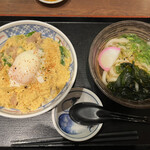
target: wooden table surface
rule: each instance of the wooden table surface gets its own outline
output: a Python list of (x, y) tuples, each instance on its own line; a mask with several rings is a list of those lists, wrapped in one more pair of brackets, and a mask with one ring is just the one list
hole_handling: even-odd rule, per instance
[(62, 17), (94, 17), (98, 18), (100, 17), (127, 18), (149, 18), (150, 16), (150, 0), (65, 0), (62, 2), (58, 4), (52, 5), (48, 4), (44, 4), (40, 2), (37, 0), (0, 0), (0, 16), (36, 16), (57, 17), (55, 16)]

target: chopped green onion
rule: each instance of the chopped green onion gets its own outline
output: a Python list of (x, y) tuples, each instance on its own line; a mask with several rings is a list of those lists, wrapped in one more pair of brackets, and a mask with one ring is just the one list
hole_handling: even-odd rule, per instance
[(25, 51), (27, 50), (22, 47), (22, 46), (18, 47), (22, 49)]
[(65, 65), (65, 61), (64, 60), (65, 56), (64, 51), (62, 46), (59, 46), (59, 47), (61, 54), (61, 61), (60, 61), (62, 65)]
[(67, 59), (70, 55), (70, 54), (69, 50), (65, 47), (63, 46), (59, 46), (59, 47), (61, 54), (61, 64), (64, 65), (65, 65), (65, 60), (64, 60), (66, 56)]
[(29, 37), (32, 35), (32, 34), (36, 32), (37, 31), (31, 31), (33, 32), (30, 32), (24, 36)]
[(69, 51), (66, 47), (62, 46), (64, 53), (64, 54), (67, 59), (70, 55), (70, 52)]
[(139, 37), (135, 34), (125, 34), (121, 36), (123, 37), (129, 40), (129, 41), (126, 46), (132, 53), (136, 59), (137, 60), (142, 63), (147, 63), (145, 64), (150, 65), (150, 45), (145, 41), (141, 38)]
[(59, 40), (58, 43), (59, 45), (61, 42), (61, 40)]
[(12, 63), (11, 65), (8, 61), (7, 64), (10, 68), (12, 65)]
[(4, 61), (4, 65), (6, 65), (6, 64), (10, 67), (13, 65), (10, 63), (4, 58), (5, 59), (1, 59)]

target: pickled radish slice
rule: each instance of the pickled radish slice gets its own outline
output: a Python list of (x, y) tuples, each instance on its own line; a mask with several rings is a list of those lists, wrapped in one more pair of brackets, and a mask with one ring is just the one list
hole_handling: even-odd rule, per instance
[(120, 53), (120, 48), (114, 47), (109, 47), (100, 52), (99, 56), (98, 57), (98, 61), (101, 68), (106, 71), (109, 71), (111, 67), (114, 63), (118, 57)]

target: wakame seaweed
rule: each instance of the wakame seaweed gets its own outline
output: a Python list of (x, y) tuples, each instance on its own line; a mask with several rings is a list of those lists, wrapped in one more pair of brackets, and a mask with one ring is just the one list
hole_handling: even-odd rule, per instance
[(112, 92), (115, 95), (119, 97), (121, 97), (127, 99), (137, 100), (141, 100), (145, 99), (150, 98), (150, 74), (149, 74), (145, 71), (141, 69), (137, 66), (135, 66), (134, 61), (131, 65), (131, 63), (123, 63), (119, 65), (121, 66), (117, 66), (117, 70), (121, 73), (115, 82), (109, 82), (107, 86)]

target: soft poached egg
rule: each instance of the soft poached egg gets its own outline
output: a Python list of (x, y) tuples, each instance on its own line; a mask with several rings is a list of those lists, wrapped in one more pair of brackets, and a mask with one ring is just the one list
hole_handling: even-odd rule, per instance
[(17, 86), (24, 85), (28, 84), (32, 82), (36, 76), (40, 68), (40, 64), (41, 62), (38, 51), (30, 50), (23, 52), (17, 56), (13, 64), (9, 70), (9, 74), (8, 72), (10, 79), (10, 86)]

